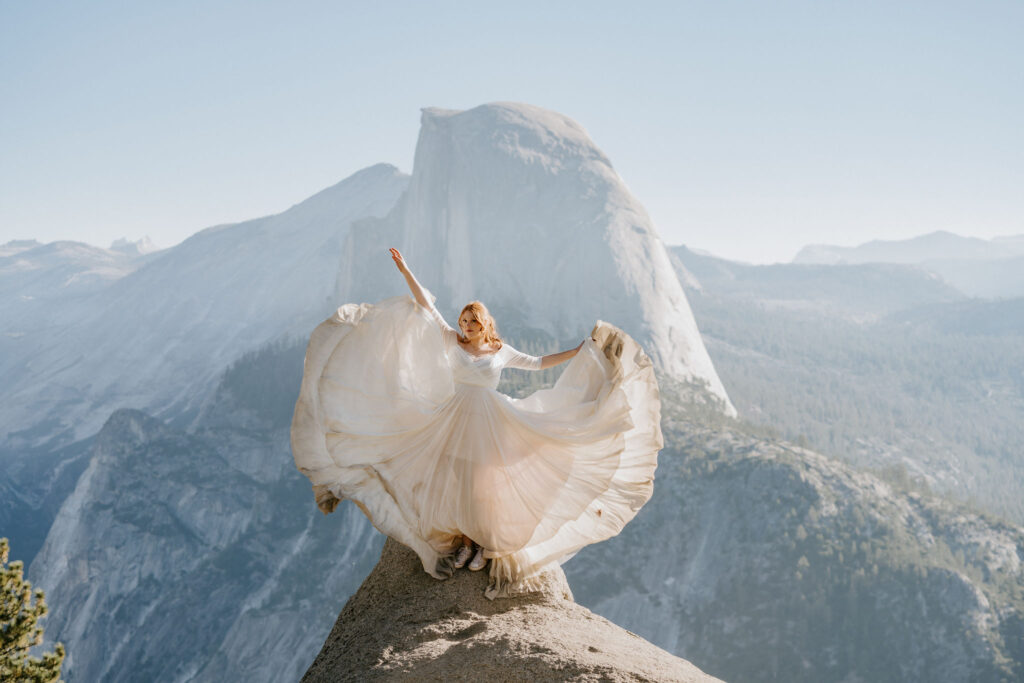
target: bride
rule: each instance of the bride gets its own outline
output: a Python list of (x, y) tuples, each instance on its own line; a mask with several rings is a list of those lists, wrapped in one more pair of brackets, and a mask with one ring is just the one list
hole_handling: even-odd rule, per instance
[[(465, 305), (458, 318), (459, 332), (448, 325), (395, 248), (390, 253), (414, 297), (397, 297), (374, 304), (345, 304), (313, 331), (307, 350), (302, 384), (293, 419), (291, 442), (296, 465), (311, 480), (318, 506), (327, 514), (345, 497), (356, 503), (378, 529), (417, 552), (427, 573), (442, 579), (467, 563), (474, 571), (491, 562), (487, 597), (508, 596), (535, 588), (537, 578), (550, 563), (566, 560), (585, 545), (616, 535), (650, 497), (658, 452), (662, 445), (658, 388), (651, 363), (636, 343), (617, 327), (599, 321), (589, 337), (574, 349), (540, 357), (523, 354), (502, 341), (485, 306), (478, 301)], [(503, 367), (537, 371), (571, 360), (554, 386), (517, 400), (496, 391)]]

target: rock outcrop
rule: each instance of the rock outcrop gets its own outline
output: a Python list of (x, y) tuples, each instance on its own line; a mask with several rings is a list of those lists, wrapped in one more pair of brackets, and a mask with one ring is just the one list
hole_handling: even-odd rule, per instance
[(378, 680), (409, 676), (421, 681), (498, 680), (563, 681), (567, 680), (712, 682), (719, 680), (575, 603), (561, 568), (555, 567), (544, 575), (542, 590), (510, 599), (485, 600), (486, 572), (457, 571), (451, 579), (440, 582), (425, 574), (415, 553), (389, 539), (377, 566), (345, 606), (320, 653), (302, 680), (309, 683)]

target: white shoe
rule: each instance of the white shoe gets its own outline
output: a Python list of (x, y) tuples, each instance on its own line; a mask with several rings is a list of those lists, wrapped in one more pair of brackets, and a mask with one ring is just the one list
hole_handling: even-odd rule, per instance
[(472, 571), (477, 571), (485, 567), (488, 561), (484, 556), (484, 549), (480, 546), (469, 565), (469, 569)]
[(463, 567), (470, 558), (472, 551), (471, 545), (462, 545), (457, 552), (454, 561), (454, 568), (459, 569)]

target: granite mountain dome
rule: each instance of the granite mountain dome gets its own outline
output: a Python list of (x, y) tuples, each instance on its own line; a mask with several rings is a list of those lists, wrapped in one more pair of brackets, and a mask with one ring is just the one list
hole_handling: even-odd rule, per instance
[(726, 414), (736, 414), (704, 346), (685, 295), (650, 217), (581, 126), (564, 115), (526, 104), (494, 103), (464, 111), (424, 108), (410, 185), (388, 217), (360, 221), (349, 234), (338, 299), (373, 301), (383, 293), (399, 291), (392, 273), (378, 262), (388, 246), (399, 245), (420, 281), (438, 297), (438, 308), (453, 320), (460, 306), (471, 299), (485, 300), (505, 332), (516, 338), (540, 337), (562, 344), (572, 343), (590, 330), (597, 319), (609, 320), (636, 338), (663, 374), (697, 387), (693, 399), (716, 403)]

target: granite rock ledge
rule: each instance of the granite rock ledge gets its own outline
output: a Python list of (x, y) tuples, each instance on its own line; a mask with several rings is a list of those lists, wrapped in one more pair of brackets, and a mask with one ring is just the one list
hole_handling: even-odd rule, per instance
[(460, 569), (450, 580), (438, 581), (425, 574), (415, 553), (389, 538), (376, 567), (346, 604), (318, 656), (301, 681), (306, 683), (407, 678), (426, 681), (493, 680), (567, 681), (674, 681), (697, 683), (719, 681), (687, 662), (576, 604), (560, 567), (545, 573), (541, 590), (517, 597), (490, 601), (483, 596), (487, 581), (486, 571), (474, 573)]

